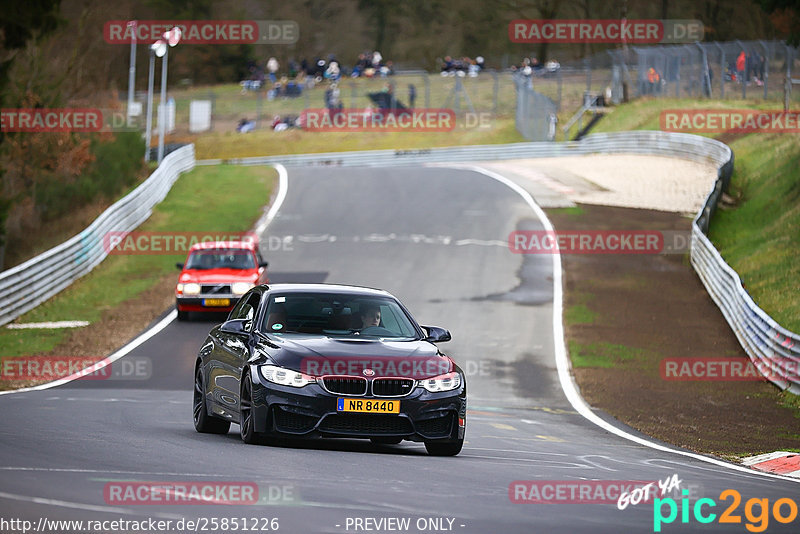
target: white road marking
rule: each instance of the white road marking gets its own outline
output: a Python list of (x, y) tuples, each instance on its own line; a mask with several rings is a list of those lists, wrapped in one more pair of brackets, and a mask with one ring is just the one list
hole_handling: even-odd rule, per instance
[(472, 245), (487, 246), (491, 246), (508, 247), (508, 241), (492, 240), (485, 240), (473, 239), (462, 239), (455, 242), (456, 246)]
[(69, 328), (76, 328), (88, 326), (90, 323), (87, 321), (51, 321), (47, 322), (25, 323), (13, 323), (6, 325), (6, 328), (11, 329), (46, 329)]
[[(566, 352), (563, 323), (563, 295), (561, 257), (557, 250), (551, 255), (553, 263), (553, 317), (554, 351), (560, 384), (568, 400), (575, 410), (586, 419), (601, 428), (622, 438), (656, 450), (679, 455), (750, 475), (756, 474), (760, 476), (796, 482), (800, 481), (794, 478), (755, 471), (750, 468), (733, 464), (717, 459), (690, 452), (678, 450), (658, 444), (627, 432), (607, 422), (595, 414), (581, 396), (570, 372), (571, 364)], [(519, 194), (535, 213), (546, 231), (555, 232), (554, 228), (544, 212), (527, 191), (511, 180), (495, 172), (476, 166), (467, 166), (466, 168), (496, 180), (502, 183)]]
[(277, 171), (279, 176), (278, 192), (272, 205), (264, 217), (261, 218), (257, 223), (254, 231), (258, 237), (263, 234), (267, 227), (277, 214), (287, 195), (288, 189), (288, 174), (286, 168), (280, 164), (275, 164), (274, 167)]
[(309, 235), (301, 235), (297, 236), (298, 241), (306, 243), (315, 243), (331, 241), (332, 242), (336, 241), (336, 236), (330, 236), (329, 234), (315, 235), (307, 234)]

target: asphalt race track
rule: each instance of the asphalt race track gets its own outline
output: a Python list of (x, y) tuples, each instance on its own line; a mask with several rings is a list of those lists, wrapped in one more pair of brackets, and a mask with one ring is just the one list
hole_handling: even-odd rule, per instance
[[(148, 379), (79, 381), (55, 388), (0, 396), (0, 515), (28, 520), (37, 526), (41, 518), (81, 520), (215, 518), (278, 518), (279, 533), (393, 532), (534, 533), (653, 533), (653, 503), (642, 503), (620, 511), (615, 504), (511, 503), (508, 487), (515, 481), (656, 481), (677, 474), (692, 504), (699, 498), (713, 498), (717, 517), (732, 501), (719, 499), (723, 489), (738, 490), (743, 499), (732, 515), (741, 517), (740, 524), (700, 523), (691, 512), (663, 526), (662, 532), (746, 532), (745, 502), (751, 498), (768, 499), (795, 498), (799, 487), (793, 482), (738, 471), (640, 445), (603, 430), (576, 412), (560, 387), (554, 354), (552, 257), (544, 255), (515, 256), (505, 245), (509, 231), (543, 228), (525, 199), (506, 185), (474, 171), (426, 167), (290, 169), (288, 195), (261, 242), (274, 282), (294, 281), (347, 283), (385, 288), (405, 302), (420, 323), (450, 328), (454, 340), (441, 346), (467, 371), (469, 408), (465, 449), (455, 458), (428, 457), (422, 444), (406, 442), (395, 446), (376, 446), (360, 440), (326, 440), (272, 447), (243, 445), (235, 424), (227, 436), (196, 434), (191, 418), (192, 374), (195, 353), (213, 322), (200, 319), (185, 323), (174, 322), (119, 361), (147, 361), (152, 373)], [(254, 505), (122, 505), (105, 502), (104, 487), (116, 481), (183, 482), (246, 482), (258, 484), (260, 501)], [(768, 532), (798, 532), (798, 520), (783, 526), (770, 514)], [(409, 528), (374, 522), (383, 518), (410, 518)], [(680, 506), (680, 492), (672, 493)]]

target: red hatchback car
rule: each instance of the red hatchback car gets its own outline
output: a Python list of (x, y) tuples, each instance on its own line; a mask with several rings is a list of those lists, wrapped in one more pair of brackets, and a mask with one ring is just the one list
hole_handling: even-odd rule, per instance
[(179, 320), (187, 320), (189, 312), (229, 312), (243, 294), (255, 285), (269, 282), (266, 269), (268, 264), (261, 257), (256, 243), (243, 241), (197, 243), (190, 249), (186, 262), (175, 264), (181, 271), (176, 288), (176, 307)]

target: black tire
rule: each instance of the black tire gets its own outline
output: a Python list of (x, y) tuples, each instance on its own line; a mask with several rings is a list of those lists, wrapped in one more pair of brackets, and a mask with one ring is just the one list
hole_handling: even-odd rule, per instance
[(193, 400), (193, 418), (196, 431), (201, 433), (222, 434), (227, 434), (230, 427), (230, 422), (225, 420), (214, 417), (208, 414), (205, 401), (205, 395), (202, 372), (199, 365), (196, 370)]
[(183, 311), (177, 310), (177, 320), (180, 321), (187, 321), (189, 317), (189, 312), (187, 311)]
[(240, 397), (240, 434), (243, 442), (247, 444), (265, 444), (267, 440), (265, 434), (256, 432), (254, 428), (254, 423), (252, 415), (252, 382), (249, 374), (245, 374), (242, 379), (242, 383)]
[(426, 441), (425, 444), (426, 449), (429, 455), (434, 456), (454, 456), (460, 453), (462, 449), (464, 440), (463, 438), (455, 441)]
[(373, 444), (388, 445), (393, 445), (398, 444), (404, 439), (401, 437), (387, 436), (385, 437), (374, 437), (370, 439)]

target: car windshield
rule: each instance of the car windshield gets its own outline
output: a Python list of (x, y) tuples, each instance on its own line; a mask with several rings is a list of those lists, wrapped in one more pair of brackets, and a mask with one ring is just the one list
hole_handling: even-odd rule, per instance
[(387, 297), (367, 297), (359, 295), (323, 293), (290, 293), (283, 295), (271, 295), (261, 330), (268, 333), (277, 335), (294, 334), (315, 334), (336, 337), (361, 338), (408, 338), (415, 339), (419, 336), (409, 317), (394, 299)]
[(191, 253), (185, 268), (190, 269), (208, 270), (209, 269), (232, 269), (243, 270), (256, 268), (255, 258), (251, 251), (243, 249), (210, 249), (208, 250), (198, 250)]

